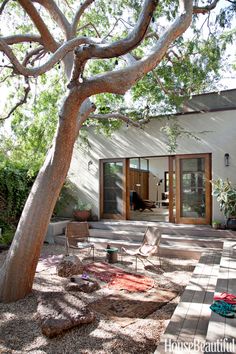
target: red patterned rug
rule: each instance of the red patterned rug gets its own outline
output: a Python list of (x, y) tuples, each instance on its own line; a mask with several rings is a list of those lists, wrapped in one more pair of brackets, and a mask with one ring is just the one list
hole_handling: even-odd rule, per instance
[(127, 290), (131, 292), (143, 292), (148, 290), (154, 287), (154, 280), (151, 278), (143, 275), (130, 273), (126, 272), (122, 269), (118, 267), (112, 266), (104, 262), (98, 262), (96, 263), (91, 263), (85, 266), (84, 271), (91, 273), (100, 280), (108, 283), (108, 287), (119, 290)]

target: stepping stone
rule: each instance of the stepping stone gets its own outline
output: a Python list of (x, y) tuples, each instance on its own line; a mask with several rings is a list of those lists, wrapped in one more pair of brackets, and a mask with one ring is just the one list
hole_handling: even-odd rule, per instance
[(57, 270), (58, 276), (63, 277), (71, 277), (72, 275), (79, 274), (83, 273), (83, 265), (78, 256), (74, 255), (69, 255), (71, 256), (65, 256), (58, 265), (57, 268)]
[(37, 311), (41, 324), (42, 333), (46, 336), (51, 338), (57, 336), (65, 331), (77, 326), (84, 324), (92, 323), (95, 319), (95, 314), (79, 299), (71, 294), (67, 293), (59, 292), (47, 292), (41, 294), (38, 300), (38, 306)]

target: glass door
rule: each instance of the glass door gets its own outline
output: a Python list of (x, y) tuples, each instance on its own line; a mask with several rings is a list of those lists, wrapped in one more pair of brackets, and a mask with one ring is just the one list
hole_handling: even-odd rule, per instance
[(112, 159), (114, 160), (104, 161), (104, 159), (101, 163), (101, 188), (100, 192), (101, 198), (101, 218), (108, 218), (125, 219), (127, 215), (126, 214), (126, 167), (126, 163), (125, 159)]
[(195, 224), (210, 224), (211, 220), (211, 190), (210, 181), (211, 177), (210, 158), (209, 154), (199, 154), (195, 155), (188, 155), (176, 156), (176, 223)]

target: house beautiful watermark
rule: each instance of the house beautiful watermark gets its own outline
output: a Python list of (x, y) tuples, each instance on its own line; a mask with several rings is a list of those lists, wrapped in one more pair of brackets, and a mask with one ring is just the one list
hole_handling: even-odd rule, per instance
[(175, 341), (171, 339), (165, 339), (165, 352), (168, 353), (180, 353), (185, 354), (198, 352), (199, 353), (235, 353), (236, 345), (236, 340), (234, 339), (223, 338), (221, 339), (217, 339), (216, 341), (212, 342), (206, 342), (194, 339), (192, 342), (176, 341)]

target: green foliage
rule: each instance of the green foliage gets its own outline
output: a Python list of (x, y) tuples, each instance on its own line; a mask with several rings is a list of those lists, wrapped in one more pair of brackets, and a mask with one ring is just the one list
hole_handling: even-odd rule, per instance
[(29, 178), (27, 169), (20, 165), (15, 163), (8, 159), (7, 159), (1, 164), (0, 173), (0, 212), (1, 210), (0, 219), (0, 223), (11, 225), (16, 225), (21, 214), (24, 205), (28, 195), (33, 182), (34, 178)]
[(39, 92), (36, 99), (32, 102), (31, 111), (22, 106), (16, 111), (11, 122), (11, 127), (12, 131), (10, 136), (3, 138), (5, 145), (5, 149), (7, 149), (9, 158), (14, 162), (23, 166), (28, 171), (28, 175), (33, 176), (37, 173), (45, 158), (46, 153), (52, 142), (56, 127), (58, 118), (58, 101), (62, 95), (63, 89), (62, 85), (60, 83), (57, 75), (50, 81), (51, 85), (49, 86), (44, 74), (39, 80), (40, 91)]
[(11, 226), (5, 223), (0, 219), (0, 228), (2, 229), (2, 233), (0, 237), (0, 244), (2, 244), (9, 245), (11, 242), (14, 236), (15, 232), (15, 227), (13, 226)]
[[(178, 40), (177, 49), (174, 49), (159, 65), (154, 71), (149, 73), (132, 88), (132, 98), (137, 102), (140, 98), (149, 104), (150, 108), (153, 113), (171, 113), (179, 109), (184, 100), (191, 95), (200, 93), (205, 91), (217, 83), (219, 77), (220, 61), (223, 49), (215, 37), (211, 36), (206, 40), (189, 40), (184, 42), (181, 38)], [(178, 48), (181, 44), (181, 54)]]
[(173, 118), (169, 118), (166, 124), (160, 129), (162, 133), (164, 133), (166, 137), (167, 141), (166, 141), (168, 148), (168, 152), (171, 153), (175, 153), (178, 146), (178, 139), (185, 137), (199, 141), (201, 140), (197, 135), (208, 133), (209, 133), (209, 131), (205, 131), (193, 132), (188, 131), (177, 122), (174, 117)]
[(236, 186), (234, 185), (228, 180), (225, 181), (219, 178), (219, 179), (212, 181), (213, 190), (212, 195), (216, 197), (220, 207), (220, 209), (224, 214), (226, 218), (228, 218), (232, 216), (236, 216)]
[(91, 205), (88, 203), (86, 203), (81, 200), (77, 200), (74, 206), (74, 210), (82, 210), (80, 211), (87, 210), (91, 210)]
[(60, 215), (61, 211), (62, 211), (71, 205), (75, 205), (77, 201), (77, 199), (75, 196), (76, 192), (76, 188), (73, 184), (72, 182), (67, 179), (64, 184), (59, 197), (55, 206), (53, 214), (56, 215)]

